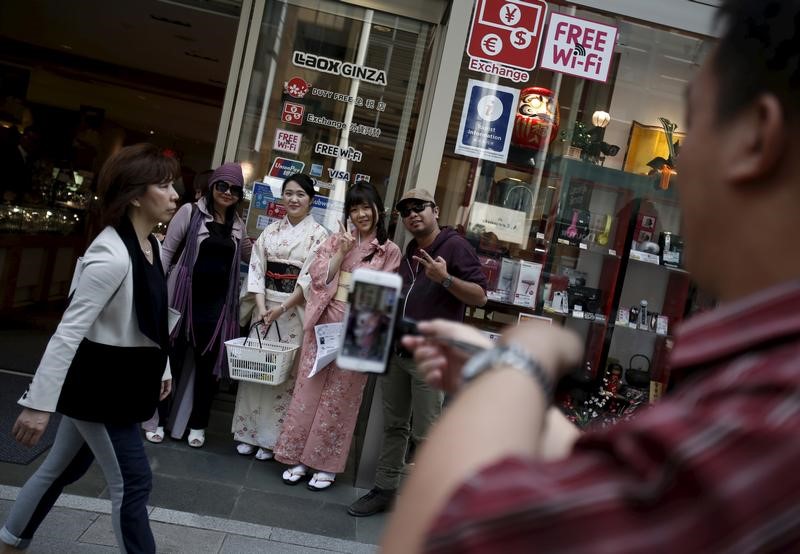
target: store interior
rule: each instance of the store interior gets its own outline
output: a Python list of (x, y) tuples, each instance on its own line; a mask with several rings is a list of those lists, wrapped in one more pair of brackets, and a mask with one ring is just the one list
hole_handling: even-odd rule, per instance
[[(148, 140), (174, 151), (184, 167), (187, 180), (210, 165), (238, 23), (239, 1), (173, 1), (147, 0), (140, 2), (85, 0), (67, 3), (54, 0), (33, 1), (4, 3), (0, 9), (0, 121), (4, 146), (15, 143), (26, 128), (33, 126), (38, 136), (35, 155), (38, 174), (52, 168), (51, 175), (38, 175), (37, 189), (47, 189), (50, 176), (69, 185), (57, 187), (91, 191), (93, 177), (108, 155), (122, 145)], [(63, 191), (31, 190), (22, 204), (48, 203), (48, 194), (63, 201), (73, 198)]]
[(181, 189), (191, 195), (195, 175), (210, 167), (237, 32), (241, 0), (80, 0), (34, 0), (0, 3), (0, 145), (5, 173), (0, 180), (3, 208), (0, 212), (0, 277), (3, 293), (0, 299), (0, 312), (27, 318), (64, 298), (75, 257), (82, 252), (90, 233), (90, 209), (95, 198), (97, 172), (107, 157), (124, 145), (147, 141), (165, 148), (180, 160), (182, 169)]

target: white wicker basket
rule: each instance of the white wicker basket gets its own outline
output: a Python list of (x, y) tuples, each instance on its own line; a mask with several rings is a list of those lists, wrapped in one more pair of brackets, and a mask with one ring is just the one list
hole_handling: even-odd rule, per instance
[(255, 339), (249, 336), (252, 331), (260, 322), (252, 326), (247, 336), (234, 339), (225, 342), (230, 375), (232, 379), (274, 386), (282, 384), (290, 373), (295, 354), (299, 347), (298, 345), (261, 339), (257, 331)]

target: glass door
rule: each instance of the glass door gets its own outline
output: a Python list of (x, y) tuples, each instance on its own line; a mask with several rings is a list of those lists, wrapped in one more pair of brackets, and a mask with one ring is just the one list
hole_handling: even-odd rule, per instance
[[(237, 94), (242, 123), (236, 125), (236, 108), (226, 157), (243, 163), (252, 203), (248, 219), (248, 233), (255, 237), (275, 217), (281, 217), (281, 206), (275, 201), (277, 189), (287, 175), (302, 171), (316, 178), (320, 192), (315, 202), (315, 215), (329, 230), (336, 230), (347, 185), (361, 179), (376, 184), (389, 208), (394, 202), (398, 184), (405, 179), (416, 127), (435, 27), (430, 23), (328, 0), (314, 1), (296, 0), (264, 3), (259, 27), (251, 26), (251, 44), (246, 47), (244, 73), (251, 72)], [(253, 53), (251, 67), (247, 67), (248, 47)]]

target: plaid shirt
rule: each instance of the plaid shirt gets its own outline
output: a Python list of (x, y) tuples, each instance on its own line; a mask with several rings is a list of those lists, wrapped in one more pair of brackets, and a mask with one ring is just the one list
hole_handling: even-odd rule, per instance
[(545, 553), (714, 552), (800, 552), (800, 283), (788, 283), (693, 318), (682, 327), (671, 360), (672, 369), (688, 377), (679, 388), (654, 407), (608, 430), (586, 433), (576, 444), (570, 457), (558, 462), (542, 463), (516, 458), (502, 460), (463, 483), (439, 516), (427, 539), (428, 552)]

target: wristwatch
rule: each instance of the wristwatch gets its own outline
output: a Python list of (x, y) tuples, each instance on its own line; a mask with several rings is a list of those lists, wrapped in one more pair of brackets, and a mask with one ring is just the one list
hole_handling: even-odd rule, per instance
[(505, 345), (482, 351), (471, 358), (464, 366), (462, 370), (462, 376), (464, 383), (468, 382), (484, 372), (494, 367), (505, 366), (512, 367), (530, 375), (541, 387), (547, 399), (551, 398), (553, 390), (553, 383), (551, 379), (539, 363), (526, 352), (516, 345)]
[(441, 283), (442, 287), (446, 288), (444, 289), (449, 289), (451, 286), (453, 282), (453, 278), (452, 276), (448, 274), (443, 280)]

